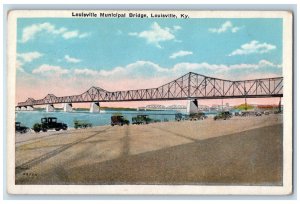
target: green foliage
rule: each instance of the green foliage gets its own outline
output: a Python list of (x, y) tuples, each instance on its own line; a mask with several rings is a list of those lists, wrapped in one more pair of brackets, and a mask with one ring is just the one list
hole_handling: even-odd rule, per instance
[(237, 106), (235, 106), (235, 109), (242, 110), (249, 110), (254, 109), (254, 106), (253, 106), (246, 104), (241, 104)]

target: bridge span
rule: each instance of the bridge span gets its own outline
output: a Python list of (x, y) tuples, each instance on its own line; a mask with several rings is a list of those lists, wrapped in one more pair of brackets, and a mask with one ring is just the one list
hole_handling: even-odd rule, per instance
[(78, 95), (66, 96), (62, 96), (58, 97), (53, 94), (49, 94), (42, 99), (29, 98), (24, 102), (19, 102), (16, 107), (17, 110), (32, 110), (35, 105), (47, 105), (46, 110), (51, 111), (54, 109), (53, 104), (64, 104), (64, 111), (72, 111), (72, 103), (91, 103), (91, 112), (95, 112), (99, 111), (100, 102), (111, 102), (134, 101), (154, 101), (177, 100), (193, 100), (195, 105), (197, 105), (197, 101), (195, 104), (195, 99), (215, 99), (250, 98), (258, 98), (281, 97), (283, 96), (283, 77), (267, 78), (259, 79), (234, 81), (205, 76), (197, 73), (190, 72), (170, 82), (156, 88), (141, 89), (120, 91), (108, 91), (98, 87), (92, 87), (83, 93)]

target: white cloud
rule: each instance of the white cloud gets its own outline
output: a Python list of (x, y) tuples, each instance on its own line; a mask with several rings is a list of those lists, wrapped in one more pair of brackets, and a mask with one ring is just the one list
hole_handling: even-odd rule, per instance
[(39, 52), (35, 51), (36, 52), (19, 53), (17, 53), (17, 57), (23, 61), (24, 62), (30, 62), (43, 56), (43, 54)]
[(235, 33), (242, 28), (239, 27), (234, 27), (230, 30), (234, 33)]
[(38, 33), (45, 32), (51, 34), (57, 35), (61, 35), (63, 38), (68, 39), (76, 37), (81, 38), (87, 37), (90, 34), (86, 33), (81, 33), (78, 31), (77, 30), (71, 31), (66, 28), (62, 27), (60, 28), (56, 28), (55, 25), (51, 24), (52, 23), (44, 22), (46, 23), (34, 24), (33, 24), (24, 28), (22, 32), (22, 37), (20, 41), (21, 43), (25, 43), (31, 40), (35, 39), (35, 38)]
[(152, 62), (148, 61), (137, 61), (135, 62), (127, 65), (123, 67), (119, 66), (114, 68), (110, 70), (102, 70), (96, 71), (98, 70), (83, 68), (85, 69), (75, 69), (73, 74), (80, 75), (94, 76), (103, 77), (113, 77), (117, 78), (124, 77), (131, 77), (146, 76), (150, 76), (150, 77), (157, 74), (157, 73), (166, 72), (168, 71), (168, 69), (160, 67), (160, 66)]
[(17, 70), (22, 72), (26, 72), (25, 71), (23, 67), (26, 63), (32, 62), (34, 60), (39, 58), (43, 56), (43, 54), (39, 52), (35, 51), (33, 52), (21, 53), (17, 53), (16, 65), (15, 65)]
[(74, 72), (75, 75), (88, 75), (86, 76), (92, 75), (90, 76), (97, 75), (98, 73), (98, 71), (85, 68), (83, 69), (75, 69)]
[(265, 43), (261, 43), (258, 41), (254, 40), (250, 42), (245, 44), (241, 45), (241, 48), (235, 50), (229, 54), (229, 56), (240, 55), (246, 55), (256, 53), (261, 54), (270, 52), (272, 50), (276, 49), (276, 46), (271, 44)]
[(69, 55), (65, 55), (64, 57), (67, 62), (74, 63), (79, 63), (81, 60), (77, 58), (71, 57)]
[(16, 60), (16, 64), (15, 65), (17, 70), (22, 71), (20, 72), (25, 72), (24, 68), (23, 70), (23, 66), (24, 62), (23, 64), (20, 60)]
[(181, 26), (176, 25), (174, 27), (173, 25), (173, 29), (176, 30), (174, 31), (182, 29)]
[(44, 23), (40, 24), (34, 24), (30, 26), (26, 27), (23, 29), (22, 38), (21, 42), (25, 42), (24, 43), (34, 38), (37, 33), (43, 31), (49, 32), (54, 29), (53, 25), (49, 23)]
[(280, 68), (283, 66), (279, 64), (275, 64), (269, 61), (265, 60), (260, 60), (259, 63), (260, 67), (267, 67), (265, 66), (274, 67)]
[(181, 50), (179, 51), (174, 53), (168, 58), (174, 59), (178, 57), (184, 57), (182, 56), (192, 55), (193, 53), (194, 52)]
[(219, 33), (217, 34), (223, 33), (227, 31), (229, 31), (233, 33), (235, 33), (242, 28), (240, 27), (233, 26), (233, 24), (229, 21), (227, 21), (220, 26), (222, 27), (216, 28), (209, 28), (209, 31), (213, 33)]
[(68, 74), (70, 71), (67, 69), (63, 69), (63, 68), (59, 66), (55, 66), (46, 64), (45, 64), (41, 65), (41, 66), (37, 68), (32, 71), (33, 74), (55, 74), (59, 75)]
[(121, 67), (117, 67), (112, 70), (103, 70), (99, 71), (99, 75), (105, 77), (116, 75), (122, 75), (126, 74), (126, 68)]
[(149, 30), (144, 31), (137, 33), (139, 32), (133, 32), (127, 33), (131, 36), (136, 36), (140, 38), (144, 38), (147, 42), (147, 43), (152, 44), (159, 48), (163, 48), (162, 47), (160, 44), (160, 42), (175, 40), (175, 37), (173, 33), (177, 30), (181, 29), (181, 27), (180, 26), (176, 26), (172, 27), (175, 29), (171, 29), (167, 27), (164, 28), (160, 26), (157, 22), (155, 22), (151, 25), (151, 29)]
[(170, 78), (175, 78), (181, 75), (185, 74), (189, 72), (193, 72), (209, 76), (216, 77), (219, 75), (224, 75), (229, 79), (235, 80), (237, 78), (231, 76), (232, 73), (236, 74), (237, 70), (241, 70), (241, 80), (244, 76), (244, 72), (248, 71), (252, 73), (261, 73), (261, 71), (270, 68), (272, 68), (275, 73), (279, 72), (282, 65), (276, 64), (266, 60), (262, 60), (255, 64), (235, 64), (231, 65), (219, 64), (210, 64), (205, 62), (201, 63), (179, 63), (170, 68), (162, 67), (159, 65), (149, 61), (138, 61), (128, 65), (124, 67), (117, 67), (110, 70), (101, 70), (99, 71), (87, 68), (83, 69), (75, 69), (73, 73), (77, 75), (88, 76), (92, 76), (100, 78), (128, 79), (137, 78), (147, 78), (160, 77), (162, 76)]
[(78, 37), (79, 38), (84, 38), (90, 36), (90, 33), (81, 33), (83, 34), (79, 34)]
[(73, 30), (75, 31), (70, 31), (63, 33), (62, 37), (65, 39), (76, 38), (84, 38), (90, 35), (89, 33), (81, 33), (77, 30)]
[(269, 61), (265, 60), (261, 60), (256, 64), (235, 64), (231, 65), (217, 64), (210, 64), (205, 62), (201, 63), (182, 63), (176, 64), (172, 70), (175, 72), (177, 72), (181, 70), (185, 70), (186, 72), (190, 71), (194, 71), (200, 74), (201, 74), (201, 71), (207, 70), (212, 72), (213, 73), (231, 72), (232, 71), (241, 70), (245, 71), (246, 70), (258, 70), (264, 68), (280, 68), (283, 66), (279, 64), (275, 64)]
[(70, 31), (63, 33), (62, 37), (66, 39), (68, 39), (73, 38), (78, 36), (79, 32), (76, 30), (74, 31)]
[(213, 77), (226, 76), (225, 80), (226, 79), (236, 80), (237, 74), (242, 80), (245, 76), (246, 78), (245, 73), (254, 73), (277, 74), (281, 73), (282, 65), (271, 62), (263, 59), (257, 63), (251, 64), (234, 64), (230, 65), (222, 64), (210, 64), (206, 62), (198, 63), (178, 63), (171, 67), (163, 67), (157, 64), (150, 61), (137, 61), (133, 63), (129, 64), (125, 66), (119, 66), (109, 70), (85, 68), (76, 68), (71, 70), (58, 66), (44, 64), (37, 68), (32, 71), (33, 74), (52, 74), (61, 75), (68, 74), (68, 76), (88, 77), (92, 80), (93, 79), (113, 80), (117, 81), (121, 80), (140, 79), (147, 79), (159, 77), (163, 77), (167, 78), (174, 79), (189, 72), (193, 72)]

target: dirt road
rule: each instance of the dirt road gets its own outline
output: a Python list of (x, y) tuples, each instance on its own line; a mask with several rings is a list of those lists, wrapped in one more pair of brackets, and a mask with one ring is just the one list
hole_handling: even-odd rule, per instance
[(136, 125), (111, 127), (107, 126), (97, 127), (88, 129), (41, 133), (37, 134), (16, 135), (16, 184), (182, 184), (237, 185), (282, 185), (282, 115), (271, 115), (259, 117), (235, 117), (230, 120), (223, 120), (215, 121), (210, 118), (203, 121), (192, 121), (159, 123), (147, 125)]

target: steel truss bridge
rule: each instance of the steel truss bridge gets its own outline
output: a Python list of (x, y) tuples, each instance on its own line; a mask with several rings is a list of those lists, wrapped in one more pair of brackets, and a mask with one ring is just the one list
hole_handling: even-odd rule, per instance
[(170, 82), (156, 88), (140, 89), (135, 90), (117, 91), (111, 92), (98, 87), (92, 87), (83, 93), (78, 95), (56, 97), (54, 94), (49, 94), (42, 99), (36, 100), (32, 98), (28, 98), (25, 102), (19, 102), (16, 107), (21, 107), (50, 104), (67, 103), (71, 104), (74, 103), (101, 102), (141, 101), (149, 101), (172, 100), (204, 99), (218, 99), (241, 98), (258, 98), (279, 97), (283, 97), (283, 77), (269, 78), (235, 81), (220, 79), (206, 76), (191, 72), (190, 72)]

